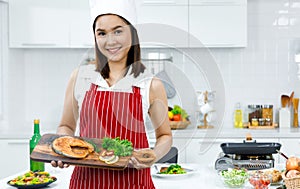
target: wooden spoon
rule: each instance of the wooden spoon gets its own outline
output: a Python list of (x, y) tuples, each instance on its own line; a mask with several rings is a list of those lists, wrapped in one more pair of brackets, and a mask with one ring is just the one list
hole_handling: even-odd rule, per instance
[(289, 102), (289, 106), (293, 104), (294, 92), (295, 91), (293, 91), (290, 96), (289, 99), (290, 99)]
[(289, 96), (285, 95), (281, 95), (281, 100), (282, 108), (284, 108), (288, 106), (289, 106), (290, 98)]
[(294, 127), (298, 127), (299, 126), (298, 119), (298, 112), (299, 98), (293, 98), (293, 102), (292, 100), (293, 104), (294, 115), (293, 118), (294, 118), (293, 121), (293, 125)]

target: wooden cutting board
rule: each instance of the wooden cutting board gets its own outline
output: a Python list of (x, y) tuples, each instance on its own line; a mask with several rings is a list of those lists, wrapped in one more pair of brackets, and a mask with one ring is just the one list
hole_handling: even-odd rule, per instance
[[(63, 135), (50, 134), (46, 134), (44, 135), (43, 135), (39, 142), (34, 149), (30, 156), (30, 159), (37, 161), (39, 161), (49, 163), (53, 160), (55, 161), (59, 161), (59, 160), (65, 163), (72, 165), (85, 166), (99, 168), (104, 168), (118, 170), (122, 170), (126, 168), (128, 164), (130, 157), (131, 156), (121, 157), (119, 159), (119, 161), (113, 164), (107, 164), (99, 159), (99, 155), (96, 151), (90, 154), (85, 158), (81, 159), (75, 159), (66, 157), (62, 155), (60, 155), (56, 153), (52, 150), (52, 142), (57, 138), (62, 136)], [(91, 138), (87, 138), (77, 137), (87, 141), (92, 141), (100, 150), (102, 141), (101, 139)]]

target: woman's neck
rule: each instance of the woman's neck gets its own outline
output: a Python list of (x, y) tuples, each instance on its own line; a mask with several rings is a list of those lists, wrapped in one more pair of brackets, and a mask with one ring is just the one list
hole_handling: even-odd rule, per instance
[(113, 63), (109, 63), (110, 72), (109, 73), (109, 78), (106, 79), (106, 80), (110, 86), (111, 86), (118, 82), (119, 80), (123, 78), (127, 69), (126, 68), (126, 63), (116, 63), (118, 64)]

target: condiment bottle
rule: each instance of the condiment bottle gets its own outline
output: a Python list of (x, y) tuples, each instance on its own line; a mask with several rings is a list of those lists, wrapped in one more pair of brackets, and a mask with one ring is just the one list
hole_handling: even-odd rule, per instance
[[(30, 154), (31, 154), (33, 150), (38, 143), (41, 137), (40, 133), (40, 129), (39, 124), (40, 123), (39, 119), (35, 119), (34, 122), (34, 133), (30, 141)], [(41, 162), (34, 161), (30, 159), (30, 170), (33, 171), (44, 171), (45, 169), (44, 164), (45, 163)]]
[(242, 128), (243, 126), (243, 114), (242, 112), (240, 103), (237, 103), (235, 108), (234, 115), (234, 127), (237, 128)]
[(264, 105), (262, 111), (262, 118), (266, 119), (264, 120), (269, 119), (269, 120), (267, 121), (271, 123), (268, 125), (272, 125), (273, 119), (273, 105)]

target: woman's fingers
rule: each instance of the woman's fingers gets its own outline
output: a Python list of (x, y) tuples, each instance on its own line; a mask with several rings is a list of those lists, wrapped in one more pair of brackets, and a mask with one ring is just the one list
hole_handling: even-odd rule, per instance
[(70, 166), (67, 164), (65, 164), (61, 161), (56, 161), (58, 162), (54, 161), (51, 161), (51, 164), (53, 167), (66, 168)]
[(51, 165), (54, 167), (57, 167), (57, 165), (56, 161), (51, 161)]

